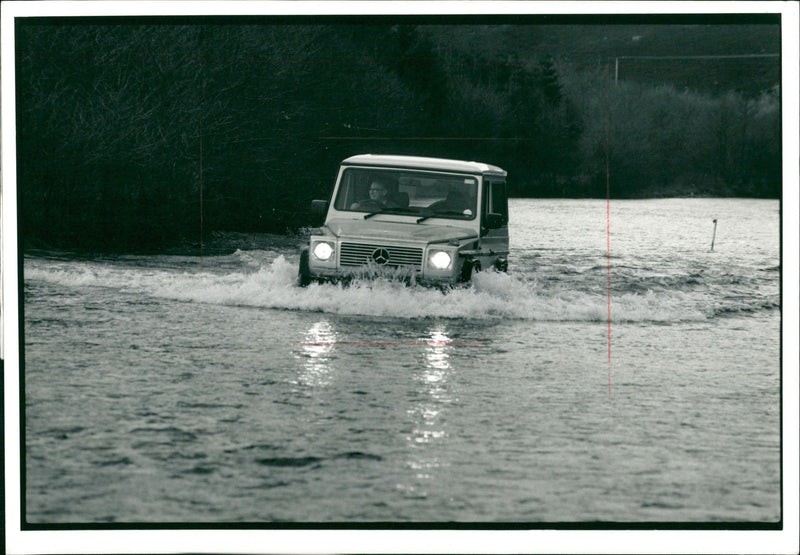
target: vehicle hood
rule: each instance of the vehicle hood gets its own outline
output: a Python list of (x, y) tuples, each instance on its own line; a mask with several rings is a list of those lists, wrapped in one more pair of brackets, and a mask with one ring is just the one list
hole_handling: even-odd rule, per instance
[(461, 227), (408, 222), (390, 222), (383, 220), (358, 220), (336, 219), (329, 222), (323, 227), (337, 237), (342, 237), (366, 240), (413, 242), (417, 241), (426, 243), (477, 238), (478, 234), (471, 230)]

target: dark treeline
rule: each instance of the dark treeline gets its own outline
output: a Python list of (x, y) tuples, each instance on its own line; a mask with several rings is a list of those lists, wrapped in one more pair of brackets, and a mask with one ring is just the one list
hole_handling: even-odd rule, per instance
[(607, 60), (587, 65), (560, 53), (525, 46), (519, 36), (536, 35), (535, 27), (375, 25), (206, 25), (100, 24), (22, 24), (17, 27), (18, 169), (22, 233), (34, 245), (133, 250), (159, 248), (182, 239), (197, 240), (215, 230), (281, 232), (309, 224), (308, 201), (329, 195), (339, 160), (356, 153), (395, 153), (483, 160), (507, 168), (515, 196), (605, 197), (607, 161), (613, 198), (698, 194), (775, 197), (780, 195), (780, 103), (778, 87), (713, 93), (624, 80), (615, 85)]

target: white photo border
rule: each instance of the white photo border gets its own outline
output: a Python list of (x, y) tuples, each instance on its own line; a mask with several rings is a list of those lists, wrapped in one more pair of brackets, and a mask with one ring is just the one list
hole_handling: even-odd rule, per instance
[[(385, 1), (368, 2), (312, 1), (98, 1), (3, 2), (0, 32), (2, 68), (2, 158), (0, 278), (2, 282), (0, 334), (0, 356), (4, 361), (5, 519), (6, 553), (19, 553), (363, 553), (797, 553), (800, 536), (798, 506), (798, 431), (800, 424), (798, 409), (798, 336), (799, 243), (798, 142), (800, 131), (798, 124), (798, 2), (701, 2), (453, 1), (449, 2)], [(778, 531), (748, 530), (595, 530), (275, 529), (185, 529), (21, 530), (20, 491), (19, 275), (17, 247), (14, 40), (15, 18), (24, 17), (164, 16), (309, 15), (402, 15), (507, 14), (614, 15), (641, 14), (781, 14), (782, 22), (783, 195), (782, 200), (782, 364), (782, 443), (783, 529)]]

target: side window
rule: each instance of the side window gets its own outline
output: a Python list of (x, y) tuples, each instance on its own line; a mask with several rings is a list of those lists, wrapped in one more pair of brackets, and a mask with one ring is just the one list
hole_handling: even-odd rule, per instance
[(502, 215), (504, 224), (508, 222), (508, 200), (506, 192), (506, 183), (503, 181), (490, 181), (487, 188), (487, 192), (486, 213), (496, 213)]
[(337, 210), (350, 210), (350, 207), (355, 203), (369, 197), (368, 188), (369, 182), (368, 175), (361, 171), (351, 169), (347, 169), (344, 173), (340, 184), (336, 200), (334, 205)]
[(346, 210), (348, 206), (354, 202), (354, 184), (353, 173), (350, 171), (345, 171), (340, 184), (337, 197), (334, 205), (337, 210)]

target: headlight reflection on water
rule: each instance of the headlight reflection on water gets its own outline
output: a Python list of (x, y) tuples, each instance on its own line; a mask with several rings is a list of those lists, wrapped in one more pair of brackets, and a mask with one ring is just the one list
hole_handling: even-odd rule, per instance
[(414, 377), (419, 386), (413, 404), (407, 411), (414, 427), (407, 439), (411, 454), (406, 466), (412, 469), (417, 486), (406, 486), (402, 488), (413, 492), (417, 495), (424, 495), (425, 491), (417, 491), (420, 480), (427, 481), (435, 478), (434, 471), (449, 464), (438, 455), (438, 446), (448, 437), (442, 422), (446, 407), (452, 400), (448, 386), (448, 378), (452, 368), (450, 360), (453, 348), (445, 326), (437, 326), (428, 331), (428, 337), (422, 338), (425, 346), (422, 359), (423, 363)]
[(331, 355), (335, 348), (337, 336), (334, 326), (326, 320), (322, 320), (313, 324), (305, 333), (302, 345), (303, 365), (304, 369), (298, 379), (298, 383), (314, 386), (325, 386), (331, 382), (331, 370), (330, 365)]

